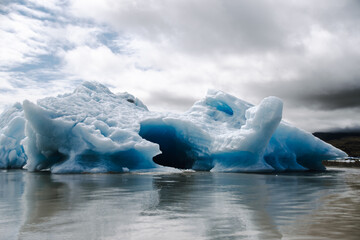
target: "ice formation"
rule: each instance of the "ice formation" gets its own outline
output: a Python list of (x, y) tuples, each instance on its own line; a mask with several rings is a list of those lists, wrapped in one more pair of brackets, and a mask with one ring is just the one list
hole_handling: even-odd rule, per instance
[(24, 132), (25, 121), (22, 106), (20, 103), (16, 103), (11, 107), (5, 110), (0, 116), (0, 168), (20, 168), (24, 166), (27, 158), (24, 152), (24, 149), (21, 143), (22, 139), (25, 137)]
[(152, 161), (152, 157), (160, 153), (157, 145), (142, 138), (138, 135), (139, 127), (139, 120), (150, 113), (141, 101), (129, 94), (124, 93), (117, 95), (112, 93), (103, 85), (86, 82), (72, 93), (43, 99), (38, 101), (37, 105), (25, 100), (23, 104), (26, 121), (24, 148), (29, 159), (25, 167), (31, 171), (36, 171), (49, 168), (52, 172), (59, 173), (90, 172), (119, 172), (159, 167)]
[(244, 172), (323, 170), (322, 160), (339, 158), (347, 156), (344, 152), (322, 141), (311, 134), (292, 126), (281, 120), (282, 116), (282, 101), (275, 97), (265, 98), (259, 105), (254, 106), (233, 96), (220, 91), (209, 91), (205, 98), (195, 103), (191, 109), (182, 115), (169, 115), (164, 117), (152, 118), (142, 121), (139, 134), (144, 138), (159, 144), (162, 154), (155, 157), (154, 161), (160, 164), (180, 168), (190, 168), (196, 170), (228, 172), (226, 171)]
[(0, 122), (1, 139), (0, 152), (2, 168), (23, 166), (27, 158), (25, 168), (31, 171), (49, 170), (54, 173), (105, 172), (121, 172), (128, 171), (161, 170), (167, 167), (205, 171), (234, 171), (239, 172), (319, 170), (323, 169), (322, 160), (329, 160), (344, 157), (345, 153), (307, 133), (282, 121), (282, 101), (275, 97), (267, 97), (259, 104), (254, 106), (233, 96), (220, 91), (209, 91), (205, 98), (197, 102), (186, 112), (182, 114), (150, 112), (141, 101), (128, 93), (114, 94), (101, 84), (90, 82), (85, 82), (72, 93), (41, 99), (35, 104), (28, 101), (14, 106), (14, 110), (3, 113)]

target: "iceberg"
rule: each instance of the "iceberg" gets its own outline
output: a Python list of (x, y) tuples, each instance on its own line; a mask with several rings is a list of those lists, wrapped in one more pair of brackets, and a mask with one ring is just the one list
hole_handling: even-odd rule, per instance
[(159, 166), (152, 161), (152, 157), (160, 153), (158, 145), (145, 140), (138, 135), (139, 129), (139, 124), (138, 120), (149, 114), (148, 109), (140, 100), (127, 93), (114, 94), (101, 84), (85, 82), (72, 93), (43, 99), (34, 104), (28, 101), (24, 101), (23, 106), (26, 122), (25, 133), (26, 137), (23, 142), (25, 151), (28, 157), (26, 168), (31, 171), (37, 171), (48, 169), (55, 173), (102, 172), (123, 172), (141, 169), (151, 169)]
[(144, 171), (167, 171), (171, 169), (191, 169), (197, 171), (240, 172), (302, 171), (309, 170), (323, 170), (322, 160), (330, 160), (348, 156), (343, 152), (306, 132), (290, 125), (282, 120), (283, 103), (278, 97), (267, 97), (255, 106), (221, 91), (209, 90), (205, 98), (197, 102), (184, 114), (151, 112), (139, 99), (128, 93), (113, 94), (105, 85), (94, 82), (85, 82), (70, 93), (38, 100), (36, 104), (26, 100), (22, 104), (15, 104), (12, 110), (3, 113), (0, 118), (1, 142), (0, 148), (1, 168), (16, 167), (23, 167), (31, 171), (49, 170), (53, 173), (82, 173)]
[(19, 103), (15, 103), (13, 106), (5, 110), (0, 116), (0, 168), (20, 168), (24, 166), (28, 157), (25, 154), (23, 146), (21, 142), (25, 137), (24, 133), (25, 123), (24, 115), (22, 105)]
[(307, 132), (292, 126), (282, 120), (282, 111), (283, 105), (281, 99), (274, 97), (266, 97), (259, 105), (255, 106), (223, 92), (214, 90), (210, 90), (205, 98), (195, 103), (188, 111), (183, 114), (147, 119), (141, 122), (140, 134), (143, 138), (159, 144), (162, 154), (154, 157), (154, 161), (159, 164), (180, 168), (190, 168), (194, 170), (228, 172), (260, 172), (285, 171), (325, 170), (322, 161), (346, 157), (346, 153), (324, 142)]

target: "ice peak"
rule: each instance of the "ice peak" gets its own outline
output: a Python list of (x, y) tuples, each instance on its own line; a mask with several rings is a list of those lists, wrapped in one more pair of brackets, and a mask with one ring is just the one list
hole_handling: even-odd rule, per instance
[(104, 85), (100, 83), (92, 81), (84, 81), (80, 86), (76, 88), (74, 92), (76, 93), (80, 92), (85, 93), (99, 93), (112, 94), (112, 92)]

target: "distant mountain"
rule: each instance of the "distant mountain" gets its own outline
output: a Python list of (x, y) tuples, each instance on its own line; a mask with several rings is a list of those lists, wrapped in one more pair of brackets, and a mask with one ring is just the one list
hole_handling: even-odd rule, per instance
[(348, 131), (344, 132), (317, 132), (313, 133), (313, 135), (330, 144), (346, 152), (349, 156), (354, 157), (360, 157), (360, 131), (355, 131), (353, 132)]

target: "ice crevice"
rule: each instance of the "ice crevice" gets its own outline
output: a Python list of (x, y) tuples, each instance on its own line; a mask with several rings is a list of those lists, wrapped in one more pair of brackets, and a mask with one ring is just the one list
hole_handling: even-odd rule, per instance
[(172, 169), (192, 169), (198, 171), (239, 172), (295, 171), (316, 170), (323, 170), (322, 160), (328, 160), (346, 157), (345, 153), (313, 136), (312, 134), (290, 125), (282, 120), (283, 103), (278, 97), (267, 97), (256, 106), (221, 91), (209, 90), (206, 96), (195, 103), (189, 110), (182, 114), (152, 112), (137, 98), (128, 93), (113, 94), (105, 85), (94, 82), (84, 82), (72, 92), (54, 97), (39, 99), (36, 104), (26, 100), (22, 104), (17, 103), (0, 114), (0, 168), (25, 168), (31, 171), (49, 170), (54, 173), (82, 173), (144, 171), (168, 171)]

